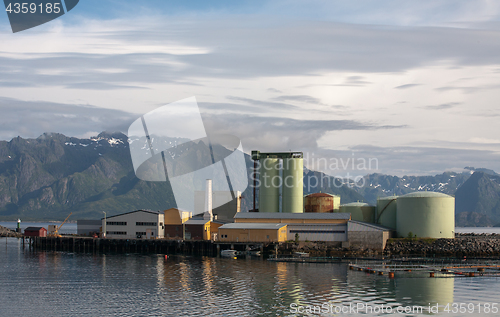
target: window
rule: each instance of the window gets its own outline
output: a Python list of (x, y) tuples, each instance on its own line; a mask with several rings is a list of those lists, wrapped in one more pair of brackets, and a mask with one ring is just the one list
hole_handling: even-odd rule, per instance
[(266, 239), (269, 239), (271, 237), (268, 235), (267, 234)]
[(127, 235), (127, 232), (115, 231), (107, 231), (106, 234), (109, 235)]
[(146, 232), (136, 232), (136, 236), (139, 236), (146, 235)]
[(157, 226), (157, 222), (136, 222), (136, 226)]
[(126, 226), (127, 224), (127, 222), (106, 222), (106, 225), (113, 226), (113, 225), (120, 226)]

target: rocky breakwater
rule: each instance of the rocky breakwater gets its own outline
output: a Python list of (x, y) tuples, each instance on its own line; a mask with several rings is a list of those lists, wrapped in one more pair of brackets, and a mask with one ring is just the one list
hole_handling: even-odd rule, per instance
[[(312, 257), (336, 257), (376, 256), (381, 254), (381, 252), (367, 248), (357, 246), (353, 246), (346, 248), (342, 247), (340, 242), (303, 242), (297, 243), (289, 242), (287, 243), (280, 244), (278, 251), (280, 255), (292, 255), (296, 252), (303, 252), (307, 253)], [(274, 250), (270, 250), (271, 254)]]
[(6, 228), (2, 226), (0, 226), (0, 237), (19, 237), (23, 236), (21, 234), (14, 231), (10, 229)]
[(495, 256), (500, 255), (500, 234), (457, 234), (455, 239), (407, 239), (389, 239), (384, 252), (387, 255), (426, 255), (455, 256), (459, 257), (464, 256)]

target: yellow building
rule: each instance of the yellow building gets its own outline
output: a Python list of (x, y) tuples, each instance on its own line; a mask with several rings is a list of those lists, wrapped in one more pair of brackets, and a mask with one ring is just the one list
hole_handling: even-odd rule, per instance
[(189, 212), (180, 210), (176, 208), (171, 208), (164, 211), (164, 223), (170, 225), (179, 225), (185, 222), (191, 218), (193, 213)]
[(225, 224), (218, 229), (218, 241), (221, 242), (285, 242), (287, 239), (287, 224), (271, 223), (228, 223), (230, 224)]

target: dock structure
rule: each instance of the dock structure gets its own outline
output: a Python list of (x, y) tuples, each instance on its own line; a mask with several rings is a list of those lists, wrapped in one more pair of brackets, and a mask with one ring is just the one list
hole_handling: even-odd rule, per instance
[(474, 259), (457, 263), (452, 263), (438, 260), (439, 264), (435, 261), (425, 261), (421, 263), (410, 261), (385, 260), (375, 261), (361, 261), (349, 264), (349, 270), (363, 272), (371, 274), (386, 275), (392, 278), (397, 276), (404, 277), (420, 277), (427, 276), (432, 278), (466, 277), (489, 276), (500, 276), (500, 260), (492, 260)]
[(160, 239), (110, 239), (82, 237), (74, 237), (68, 236), (66, 237), (23, 237), (23, 241), (27, 241), (29, 248), (36, 250), (47, 250), (56, 251), (102, 253), (103, 252), (128, 253), (144, 253), (173, 254), (177, 253), (216, 256), (217, 249), (216, 245), (210, 241), (196, 240), (191, 241)]
[(120, 239), (98, 238), (71, 236), (64, 236), (62, 237), (23, 237), (23, 247), (26, 243), (30, 249), (37, 250), (101, 253), (109, 252), (118, 253), (142, 253), (173, 254), (190, 254), (195, 255), (218, 256), (221, 250), (232, 249), (242, 252), (253, 251), (252, 255), (258, 251), (260, 255), (266, 252), (275, 252), (277, 245), (273, 243), (226, 243), (207, 240), (158, 239)]

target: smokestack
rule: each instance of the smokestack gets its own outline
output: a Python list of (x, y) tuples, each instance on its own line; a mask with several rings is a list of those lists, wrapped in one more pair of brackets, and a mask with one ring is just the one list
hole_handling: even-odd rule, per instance
[(206, 187), (205, 206), (205, 212), (210, 216), (210, 220), (214, 219), (213, 218), (212, 207), (212, 181), (211, 179), (207, 179), (206, 182)]

